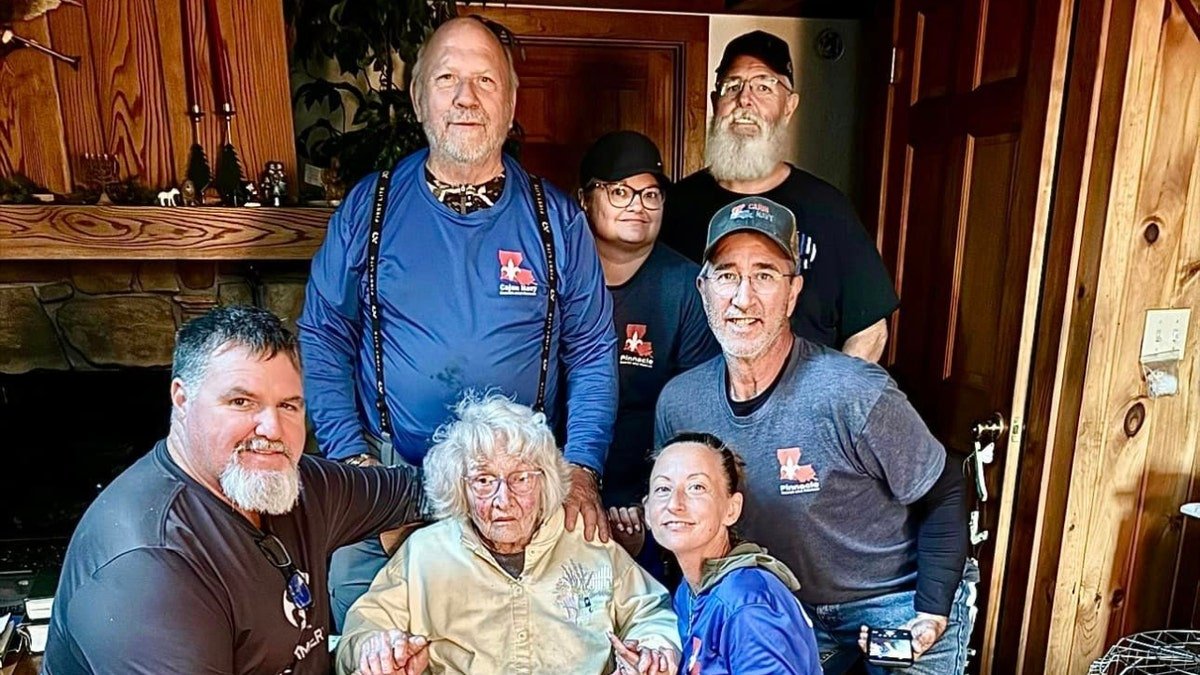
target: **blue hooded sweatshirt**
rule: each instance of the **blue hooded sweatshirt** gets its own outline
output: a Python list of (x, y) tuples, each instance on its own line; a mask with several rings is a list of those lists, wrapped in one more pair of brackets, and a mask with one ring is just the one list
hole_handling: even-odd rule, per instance
[(748, 542), (737, 545), (726, 557), (705, 561), (698, 592), (685, 581), (676, 590), (674, 600), (683, 650), (680, 675), (822, 675), (812, 624), (793, 593), (800, 585), (789, 569), (757, 545)]

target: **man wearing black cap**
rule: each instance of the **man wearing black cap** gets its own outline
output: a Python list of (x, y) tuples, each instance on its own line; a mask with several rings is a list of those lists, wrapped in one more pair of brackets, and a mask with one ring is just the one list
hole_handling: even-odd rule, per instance
[(886, 319), (899, 304), (889, 274), (848, 199), (831, 185), (783, 160), (788, 148), (787, 125), (799, 103), (788, 45), (775, 35), (755, 30), (729, 42), (717, 70), (717, 84), (712, 96), (714, 114), (709, 126), (706, 144), (707, 168), (679, 182), (671, 191), (662, 234), (663, 241), (693, 260), (700, 261), (707, 223), (720, 207), (748, 195), (764, 196), (786, 206), (796, 215), (800, 234), (807, 237), (799, 265), (806, 273), (805, 289), (791, 323), (798, 335), (870, 361), (879, 361), (887, 338)]
[[(884, 369), (792, 334), (788, 321), (811, 272), (794, 273), (805, 248), (793, 214), (784, 206), (763, 197), (745, 197), (719, 209), (709, 226), (698, 285), (708, 319), (724, 355), (672, 379), (659, 395), (654, 436), (658, 445), (683, 432), (711, 432), (742, 454), (746, 464), (743, 514), (738, 523), (741, 535), (764, 546), (795, 573), (802, 584), (797, 594), (812, 619), (826, 675), (842, 673), (863, 654), (859, 638), (863, 626), (910, 630), (916, 662), (902, 672), (923, 675), (963, 674), (974, 613), (973, 602), (978, 570), (967, 559), (966, 485), (959, 463), (951, 460)], [(870, 665), (872, 675), (886, 671)]]
[(650, 467), (649, 454), (652, 445), (654, 408), (659, 392), (670, 378), (719, 354), (719, 348), (708, 327), (699, 298), (692, 288), (699, 270), (697, 265), (656, 241), (662, 221), (663, 191), (670, 182), (663, 173), (661, 154), (650, 139), (634, 131), (617, 131), (602, 136), (587, 150), (580, 168), (580, 200), (588, 218), (613, 304), (618, 353), (619, 391), (617, 419), (605, 466), (602, 495), (616, 528), (614, 535), (636, 556), (644, 533), (636, 506), (645, 494)]

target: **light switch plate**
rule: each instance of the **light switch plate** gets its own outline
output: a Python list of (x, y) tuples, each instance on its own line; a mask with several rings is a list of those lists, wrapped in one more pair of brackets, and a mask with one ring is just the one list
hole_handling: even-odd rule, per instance
[(1177, 361), (1182, 359), (1184, 347), (1186, 343), (1190, 316), (1190, 308), (1180, 309), (1152, 309), (1147, 311), (1144, 335), (1141, 352), (1141, 361), (1144, 363), (1160, 361)]

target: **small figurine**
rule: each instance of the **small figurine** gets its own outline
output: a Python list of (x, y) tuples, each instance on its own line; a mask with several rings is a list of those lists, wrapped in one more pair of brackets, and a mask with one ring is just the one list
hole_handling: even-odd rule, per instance
[(245, 197), (245, 201), (241, 206), (250, 207), (258, 207), (262, 205), (261, 198), (257, 186), (252, 182), (247, 182), (244, 187)]
[(282, 206), (287, 194), (286, 178), (282, 161), (267, 161), (259, 185), (262, 202), (270, 206)]
[(180, 194), (184, 206), (194, 207), (198, 205), (198, 194), (194, 182), (190, 180), (185, 180), (180, 187)]
[(157, 202), (159, 206), (168, 207), (173, 207), (178, 205), (178, 201), (177, 201), (181, 194), (179, 188), (173, 188), (167, 191), (162, 191), (157, 194)]
[(339, 161), (336, 157), (332, 159), (330, 168), (321, 169), (320, 178), (325, 195), (326, 203), (330, 206), (339, 206), (345, 194), (345, 187), (338, 176), (339, 170)]

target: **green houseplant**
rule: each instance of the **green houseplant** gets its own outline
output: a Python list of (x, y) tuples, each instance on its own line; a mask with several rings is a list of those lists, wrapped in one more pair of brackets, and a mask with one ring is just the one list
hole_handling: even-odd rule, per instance
[(340, 179), (348, 186), (372, 171), (393, 166), (401, 157), (427, 145), (407, 91), (394, 73), (399, 62), (411, 68), (423, 39), (440, 23), (457, 15), (456, 3), (451, 0), (284, 0), (285, 12), (291, 30), (293, 82), (302, 82), (295, 89), (293, 99), (298, 119), (307, 121), (297, 133), (298, 157), (316, 166), (329, 166), (336, 158)]

